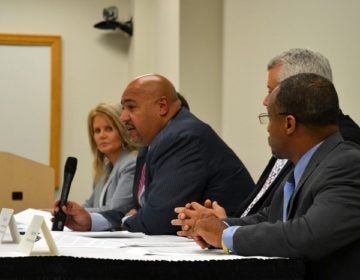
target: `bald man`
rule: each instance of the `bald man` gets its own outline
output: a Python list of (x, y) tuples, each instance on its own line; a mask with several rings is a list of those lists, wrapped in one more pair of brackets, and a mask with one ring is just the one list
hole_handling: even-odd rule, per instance
[(152, 235), (161, 234), (176, 234), (177, 228), (172, 226), (170, 221), (177, 216), (172, 209), (192, 201), (203, 203), (207, 199), (219, 202), (230, 213), (234, 213), (240, 202), (244, 200), (254, 187), (254, 183), (248, 171), (240, 160), (235, 154), (208, 125), (199, 120), (186, 109), (181, 107), (181, 103), (173, 85), (170, 81), (161, 75), (149, 74), (137, 78), (128, 84), (121, 99), (123, 109), (120, 119), (124, 124), (132, 141), (142, 147), (138, 157), (133, 189), (134, 207), (128, 214), (120, 211), (109, 211), (89, 214), (76, 203), (70, 201), (63, 211), (68, 215), (66, 226), (76, 231), (121, 229), (133, 232), (141, 232)]

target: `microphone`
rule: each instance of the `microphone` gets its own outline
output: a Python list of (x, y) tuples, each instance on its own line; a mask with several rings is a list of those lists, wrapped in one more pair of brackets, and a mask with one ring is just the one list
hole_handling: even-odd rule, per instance
[(67, 201), (70, 189), (71, 184), (76, 171), (77, 163), (77, 158), (72, 157), (68, 157), (65, 164), (64, 171), (64, 176), (61, 194), (59, 205), (59, 211), (55, 214), (53, 223), (52, 228), (53, 231), (63, 231), (65, 223), (66, 218), (66, 214), (62, 211), (62, 207), (67, 204)]

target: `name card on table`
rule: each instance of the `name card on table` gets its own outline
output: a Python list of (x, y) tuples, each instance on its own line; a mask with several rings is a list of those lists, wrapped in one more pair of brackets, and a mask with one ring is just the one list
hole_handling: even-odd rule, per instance
[(2, 208), (0, 215), (0, 243), (2, 243), (8, 227), (10, 231), (12, 239), (12, 242), (16, 244), (20, 242), (20, 237), (13, 214), (14, 214), (14, 210), (9, 208)]
[(59, 255), (58, 250), (55, 242), (44, 220), (44, 217), (39, 215), (34, 215), (34, 216), (29, 226), (26, 231), (25, 235), (22, 238), (20, 243), (17, 248), (17, 250), (29, 256), (33, 249), (34, 243), (38, 240), (40, 231), (41, 230), (45, 240), (48, 246), (50, 255)]

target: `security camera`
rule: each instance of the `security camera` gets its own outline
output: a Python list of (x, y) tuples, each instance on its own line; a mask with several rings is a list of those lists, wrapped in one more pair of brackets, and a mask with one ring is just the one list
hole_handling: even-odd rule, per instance
[(113, 6), (106, 8), (103, 9), (103, 18), (107, 21), (115, 21), (118, 17), (118, 11), (117, 7)]
[(113, 6), (106, 8), (103, 9), (103, 15), (104, 21), (95, 24), (94, 27), (99, 29), (108, 30), (114, 30), (119, 29), (131, 36), (133, 35), (133, 22), (131, 17), (130, 20), (129, 20), (125, 22), (121, 22), (117, 21), (118, 15), (118, 11), (117, 7)]

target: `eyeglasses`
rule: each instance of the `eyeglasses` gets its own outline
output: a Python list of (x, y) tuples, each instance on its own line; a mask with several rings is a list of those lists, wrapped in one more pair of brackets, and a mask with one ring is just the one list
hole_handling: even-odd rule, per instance
[(286, 112), (283, 112), (279, 113), (271, 114), (263, 113), (259, 114), (258, 117), (260, 124), (261, 124), (265, 125), (269, 123), (269, 118), (272, 116), (288, 115), (290, 114)]

